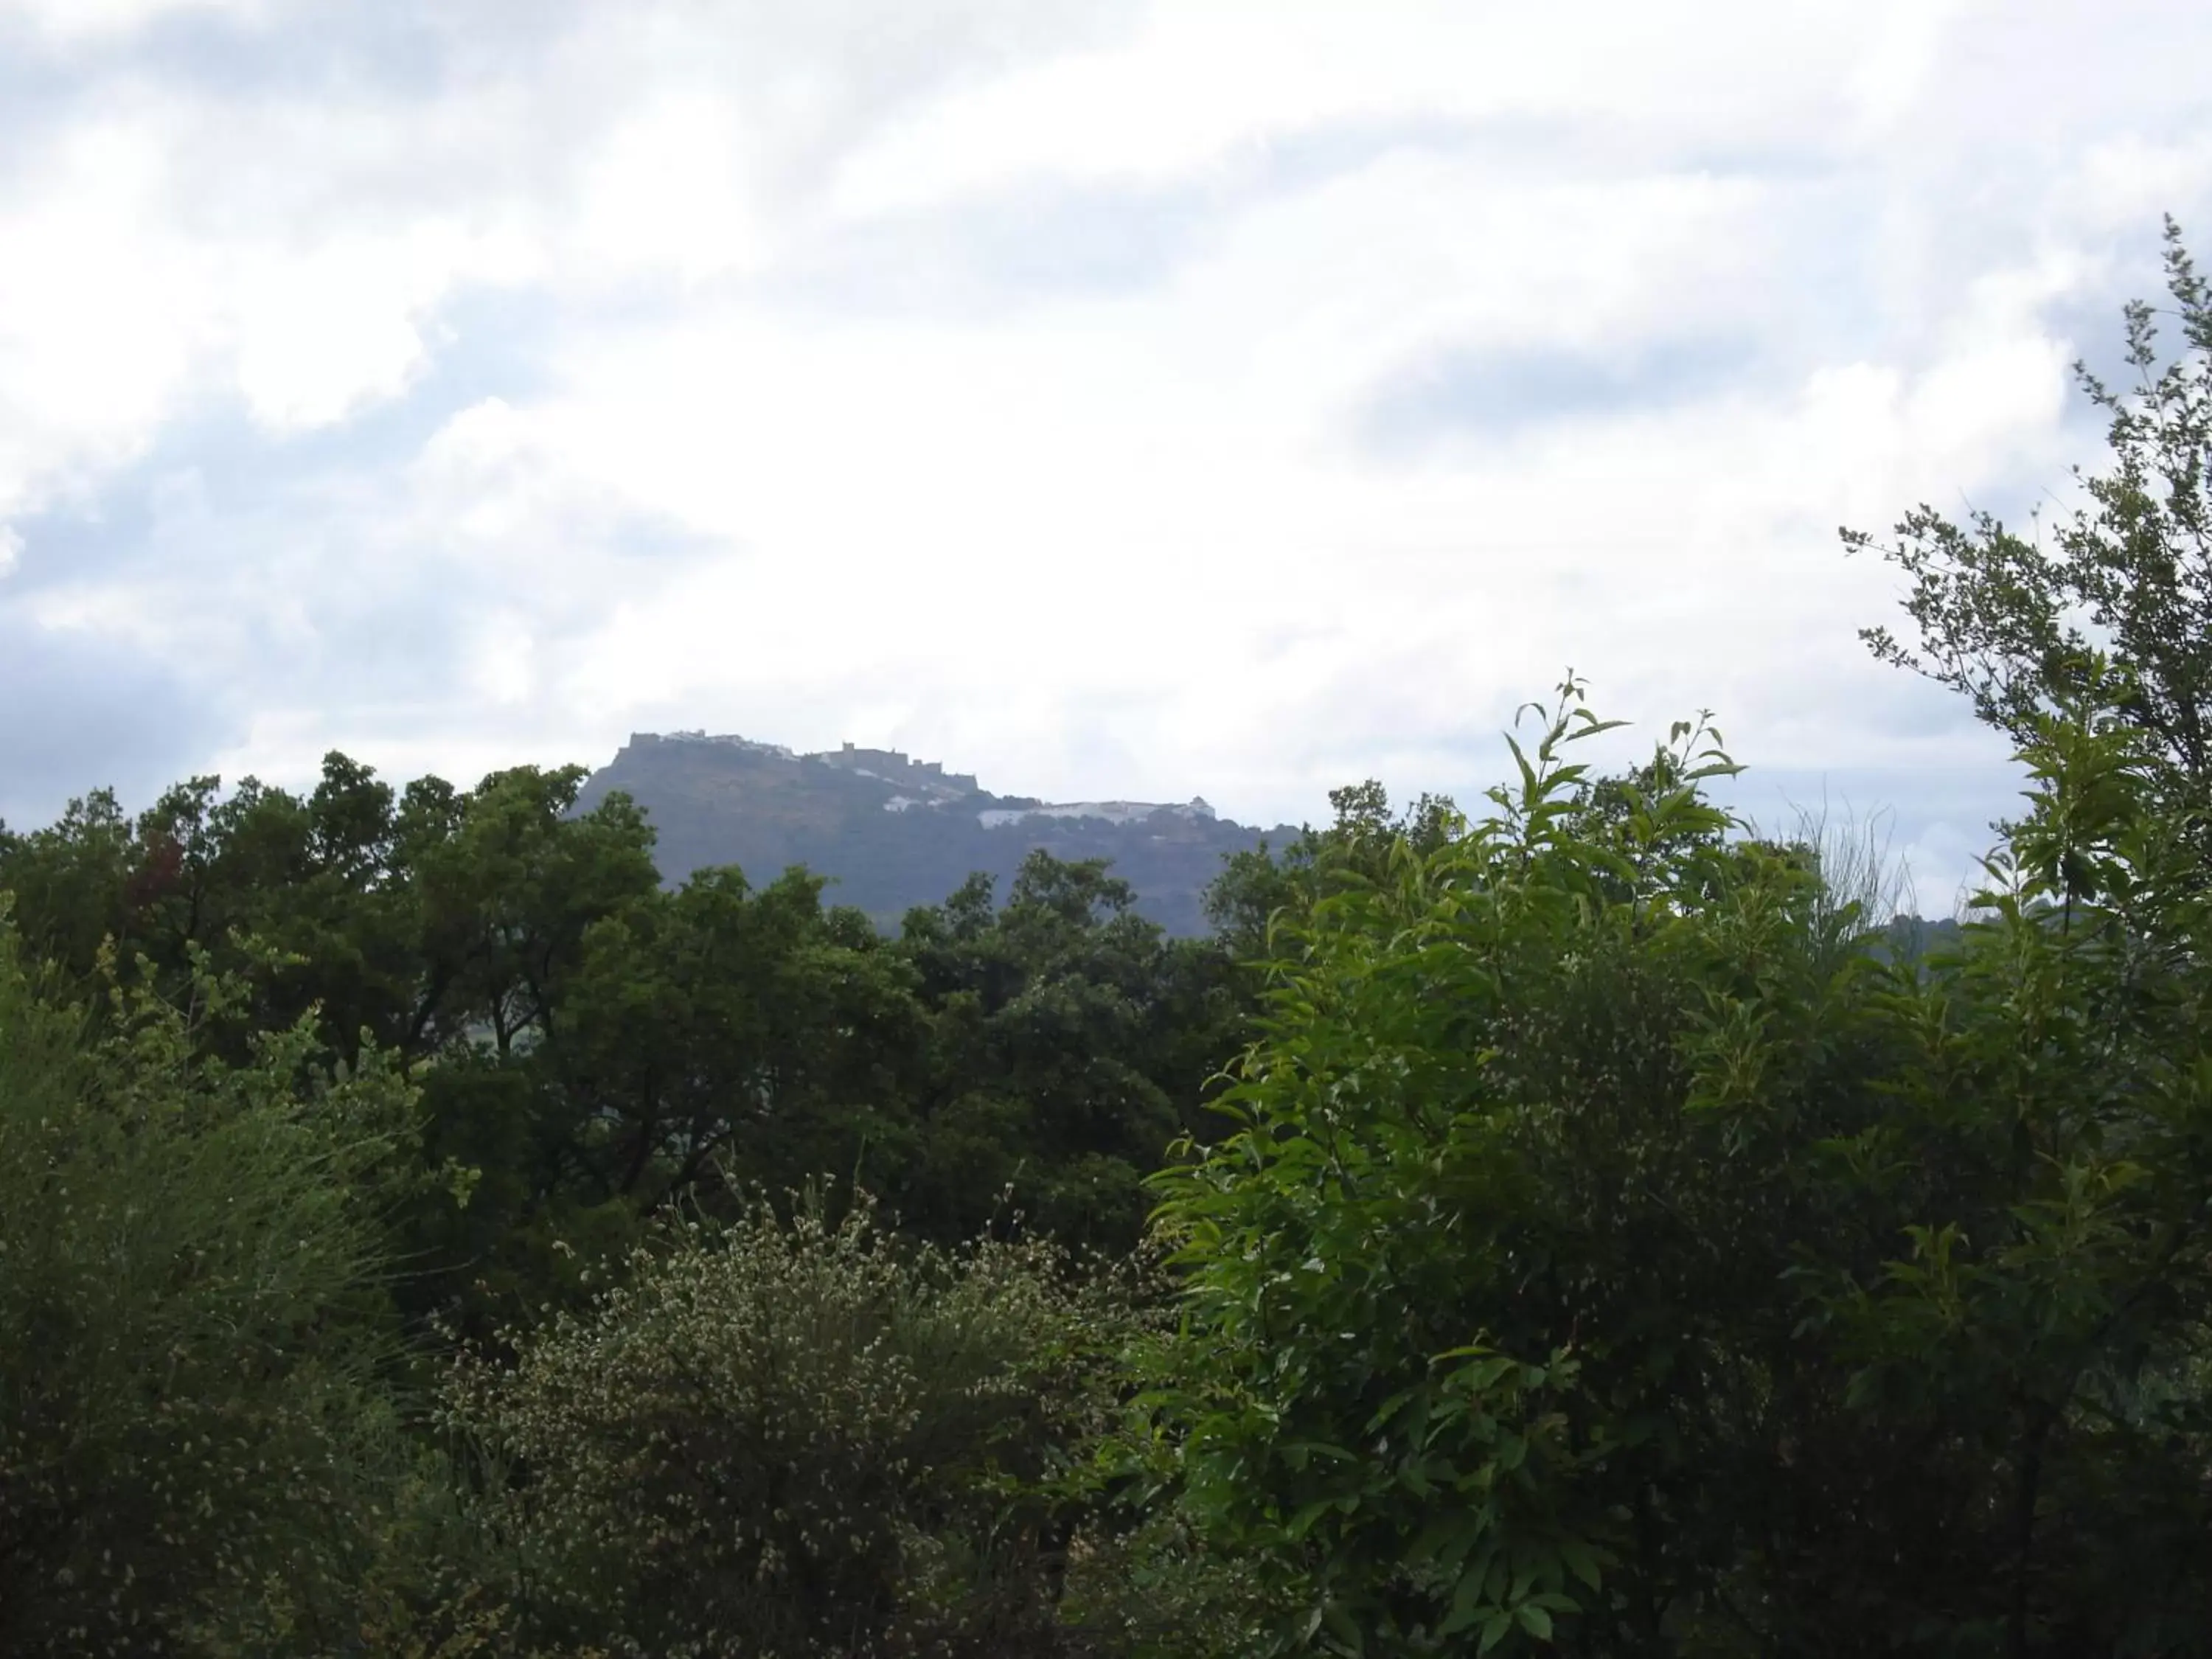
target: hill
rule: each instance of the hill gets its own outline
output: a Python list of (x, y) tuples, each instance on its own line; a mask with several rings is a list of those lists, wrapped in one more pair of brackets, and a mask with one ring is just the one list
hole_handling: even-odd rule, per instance
[(619, 789), (644, 809), (658, 834), (656, 858), (663, 879), (675, 884), (701, 867), (734, 864), (761, 883), (797, 863), (831, 878), (828, 901), (857, 907), (889, 928), (912, 906), (940, 902), (975, 871), (991, 874), (1002, 895), (1026, 854), (1040, 847), (1065, 860), (1104, 858), (1136, 889), (1139, 911), (1179, 935), (1206, 932), (1201, 895), (1228, 854), (1257, 846), (1262, 831), (1220, 818), (1202, 799), (1179, 805), (1119, 801), (1055, 803), (989, 793), (973, 777), (891, 750), (854, 748), (811, 755), (737, 737), (691, 732), (638, 733), (583, 787), (580, 811)]

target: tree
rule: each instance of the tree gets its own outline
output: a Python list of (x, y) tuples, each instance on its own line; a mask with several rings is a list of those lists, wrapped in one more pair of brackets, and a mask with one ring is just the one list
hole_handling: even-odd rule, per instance
[(2157, 763), (2199, 804), (2212, 800), (2212, 495), (2208, 495), (2207, 453), (2212, 451), (2212, 295), (2187, 253), (2179, 226), (2166, 222), (2166, 282), (2183, 343), (2180, 354), (2161, 363), (2156, 309), (2140, 301), (2125, 307), (2126, 360), (2136, 384), (2116, 391), (2078, 362), (2074, 372), (2082, 392), (2109, 417), (2110, 471), (2093, 475), (2075, 471), (2088, 503), (2052, 528), (2047, 546), (2039, 536), (2022, 537), (1985, 512), (1959, 524), (1923, 504), (1903, 519), (1887, 544), (1862, 531), (1842, 532), (1847, 548), (1878, 550), (1911, 580), (1904, 605), (1917, 636), (1902, 640), (1880, 626), (1861, 631), (1877, 659), (1908, 667), (1966, 696), (1978, 717), (2024, 744), (2036, 734), (2038, 716), (2054, 713), (2082, 693), (2093, 652), (2104, 651), (2126, 682), (2114, 705), (2121, 719), (2146, 735)]
[(398, 827), (398, 857), (418, 905), (422, 981), (412, 1040), (434, 1048), (483, 1041), (501, 1059), (557, 1037), (562, 981), (580, 960), (590, 927), (658, 889), (651, 829), (628, 796), (613, 794), (588, 813), (571, 814), (586, 769), (525, 767), (492, 774), (465, 796), (435, 778), (420, 781), (407, 790)]
[(2199, 898), (2145, 744), (2115, 708), (2079, 703), (2035, 728), (2033, 809), (1998, 862), (1985, 914), (1928, 965), (1887, 962), (1877, 933), (1796, 850), (1734, 838), (1698, 786), (1733, 764), (1689, 721), (1619, 799), (1596, 790), (1567, 745), (1600, 729), (1572, 683), (1493, 813), (1427, 851), (1400, 841), (1381, 880), (1344, 886), (1285, 927), (1267, 1021), (1224, 1099), (1228, 1132), (1160, 1177), (1163, 1224), (1185, 1270), (1185, 1334), (1168, 1352), (1146, 1443), (1200, 1538), (1258, 1564), (1274, 1589), (1283, 1644), (1374, 1656), (1559, 1647), (1588, 1654), (2197, 1653), (2212, 1627), (2212, 1420), (2205, 1412), (2206, 1319), (2211, 1314), (2212, 1054)]
[(133, 879), (137, 869), (131, 823), (112, 790), (100, 790), (71, 801), (56, 823), (27, 832), (0, 834), (0, 890), (14, 895), (14, 924), (24, 945), (42, 960), (52, 963), (73, 986), (88, 987), (95, 983), (102, 942), (125, 931), (131, 912)]
[[(0, 1649), (27, 1656), (220, 1650), (228, 1640), (333, 1651), (348, 1630), (353, 1589), (369, 1571), (410, 1462), (380, 1372), (392, 1334), (379, 1278), (385, 1251), (379, 1210), (409, 1170), (413, 1094), (373, 1053), (350, 1074), (307, 1084), (317, 1037), (306, 1024), (261, 1035), (254, 1060), (240, 1068), (200, 1058), (184, 1014), (155, 998), (118, 990), (105, 1036), (92, 1033), (76, 1006), (41, 999), (0, 907)], [(237, 988), (203, 979), (197, 1006), (218, 1007)]]
[(1132, 890), (1099, 860), (1061, 861), (1040, 848), (1025, 860), (1002, 907), (992, 908), (990, 879), (978, 875), (944, 905), (910, 911), (899, 944), (933, 1016), (931, 1060), (919, 1111), (921, 1141), (913, 1170), (889, 1190), (901, 1211), (941, 1240), (968, 1237), (1000, 1214), (1007, 1189), (1030, 1224), (1066, 1241), (1124, 1249), (1137, 1240), (1146, 1205), (1141, 1185), (1177, 1133), (1196, 1124), (1211, 1084), (1242, 1039), (1247, 1006), (1227, 956), (1211, 941), (1174, 939), (1134, 911)]
[(928, 1025), (910, 968), (858, 913), (823, 910), (821, 879), (795, 869), (756, 892), (735, 868), (697, 872), (678, 892), (652, 894), (597, 923), (586, 933), (561, 1043), (548, 1054), (550, 1085), (561, 1092), (577, 1131), (576, 1152), (599, 1193), (653, 1207), (702, 1188), (710, 1196), (727, 1177), (777, 1194), (836, 1171), (869, 1182), (896, 1170), (910, 1138), (907, 1109), (919, 1083)]
[(583, 1017), (569, 992), (584, 969), (593, 928), (651, 901), (658, 891), (650, 828), (628, 797), (613, 794), (588, 813), (573, 811), (583, 769), (522, 768), (492, 774), (465, 793), (437, 778), (418, 780), (405, 790), (392, 831), (392, 901), (406, 929), (411, 972), (402, 1052), (423, 1058), (424, 1163), (474, 1182), (460, 1208), (427, 1191), (410, 1212), (407, 1242), (413, 1269), (403, 1291), (410, 1312), (456, 1311), (471, 1333), (576, 1285), (576, 1272), (562, 1253), (581, 1244), (591, 1260), (619, 1251), (629, 1239), (634, 1209), (597, 1182), (591, 1154), (592, 1103), (564, 1094), (558, 1081), (573, 1021)]
[(1325, 830), (1309, 828), (1278, 853), (1263, 842), (1255, 849), (1230, 854), (1204, 897), (1205, 910), (1218, 938), (1233, 955), (1246, 962), (1264, 962), (1270, 953), (1269, 930), (1278, 917), (1302, 915), (1322, 895), (1350, 883), (1377, 880), (1384, 875), (1392, 848), (1401, 840), (1427, 851), (1455, 834), (1459, 815), (1453, 801), (1425, 793), (1394, 817), (1383, 784), (1371, 779), (1328, 793), (1334, 821)]

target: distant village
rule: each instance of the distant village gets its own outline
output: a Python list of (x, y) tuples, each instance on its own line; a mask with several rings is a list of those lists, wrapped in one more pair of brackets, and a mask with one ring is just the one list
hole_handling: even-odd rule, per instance
[[(681, 730), (663, 734), (633, 732), (629, 742), (635, 747), (675, 744), (713, 745), (791, 762), (811, 762), (921, 794), (895, 793), (884, 804), (884, 811), (900, 812), (917, 806), (938, 805), (983, 793), (975, 774), (947, 773), (939, 761), (916, 761), (903, 751), (860, 747), (848, 740), (837, 750), (799, 753), (787, 747), (730, 734), (709, 734), (703, 730)], [(1046, 804), (983, 810), (976, 815), (985, 828), (1001, 827), (1036, 817), (1102, 819), (1118, 823), (1139, 823), (1161, 811), (1191, 819), (1216, 820), (1218, 814), (1202, 797), (1184, 804), (1117, 800)]]
[(665, 743), (710, 744), (789, 761), (808, 761), (890, 783), (913, 785), (957, 796), (981, 793), (981, 786), (974, 774), (947, 773), (940, 762), (916, 762), (902, 751), (859, 747), (847, 740), (839, 750), (799, 753), (784, 745), (753, 740), (734, 734), (709, 734), (702, 730), (681, 730), (663, 734), (633, 732), (629, 742), (635, 747)]

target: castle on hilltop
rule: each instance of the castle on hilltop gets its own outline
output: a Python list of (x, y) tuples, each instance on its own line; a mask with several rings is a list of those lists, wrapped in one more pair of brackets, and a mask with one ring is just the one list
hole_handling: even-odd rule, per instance
[[(940, 762), (917, 762), (902, 750), (860, 747), (848, 739), (837, 750), (799, 754), (785, 746), (747, 739), (734, 734), (711, 735), (702, 730), (681, 730), (665, 734), (632, 733), (630, 745), (639, 749), (665, 744), (710, 745), (801, 765), (811, 763), (892, 787), (897, 791), (884, 805), (884, 811), (902, 812), (918, 806), (945, 808), (983, 793), (975, 775), (947, 772)], [(1217, 823), (1216, 811), (1200, 797), (1184, 804), (1170, 804), (1121, 800), (1043, 803), (986, 807), (975, 813), (981, 828), (991, 830), (1048, 820), (1096, 819), (1119, 825), (1136, 825), (1162, 814), (1190, 822)]]
[(891, 782), (948, 788), (964, 793), (979, 793), (980, 786), (975, 774), (946, 773), (939, 762), (915, 762), (902, 751), (856, 747), (851, 741), (845, 741), (839, 750), (810, 754), (803, 757), (850, 772)]
[(940, 794), (980, 793), (981, 788), (975, 774), (947, 773), (940, 762), (916, 762), (902, 751), (860, 747), (847, 740), (838, 750), (800, 754), (786, 746), (749, 739), (735, 734), (710, 734), (700, 728), (661, 733), (632, 732), (629, 741), (630, 748), (643, 748), (665, 744), (712, 745), (782, 760), (817, 763), (839, 770), (891, 783), (908, 784)]

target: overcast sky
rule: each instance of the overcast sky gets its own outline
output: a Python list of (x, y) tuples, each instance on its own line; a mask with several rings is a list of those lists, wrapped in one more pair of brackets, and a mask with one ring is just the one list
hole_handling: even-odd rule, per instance
[(1753, 774), (1741, 799), (1765, 819), (1802, 805), (1887, 822), (1937, 911), (2017, 788), (2001, 748), (1947, 696), (1868, 659), (1855, 629), (1894, 614), (1894, 573), (1839, 550), (1837, 526), (1885, 526), (1916, 501), (2021, 514), (2099, 452), (2066, 365), (2113, 357), (2122, 300), (2154, 292), (2160, 213), (2212, 230), (2212, 8), (2185, 0), (1512, 4), (1067, 0), (0, 0), (0, 817), (23, 826), (102, 782), (135, 805), (190, 772), (301, 781), (334, 745), (398, 776), (610, 757), (629, 731), (704, 726), (802, 746), (894, 745), (1047, 798), (1209, 799), (1247, 822), (1321, 817), (1329, 786), (1364, 777), (1472, 798), (1501, 768), (1496, 731), (1571, 665), (1647, 734), (1708, 707)]

